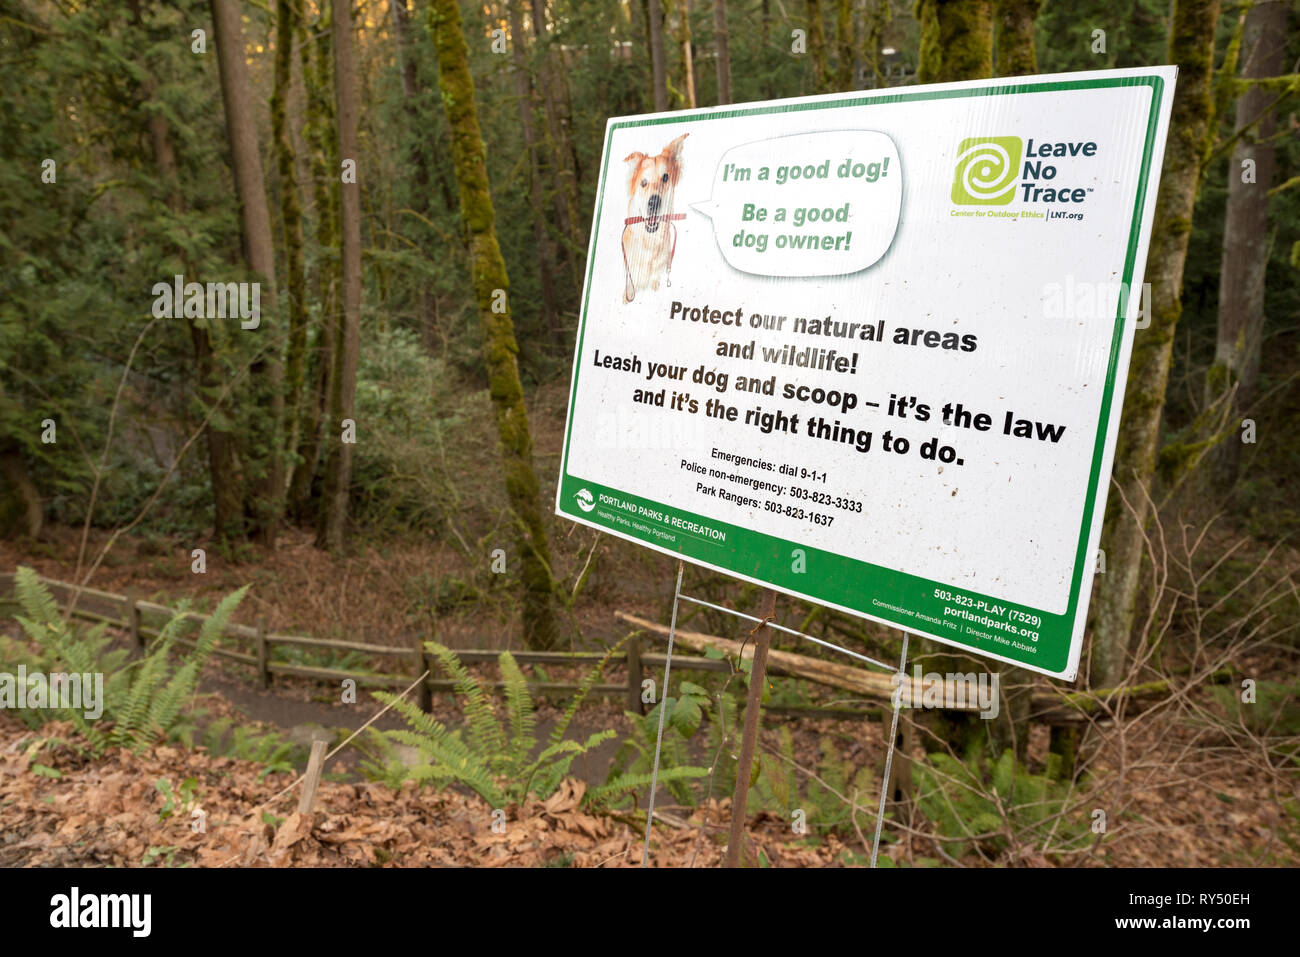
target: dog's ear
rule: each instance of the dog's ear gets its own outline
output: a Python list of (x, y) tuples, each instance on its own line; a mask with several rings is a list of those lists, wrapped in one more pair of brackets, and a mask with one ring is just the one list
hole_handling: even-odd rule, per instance
[(636, 184), (635, 176), (636, 172), (640, 165), (647, 157), (644, 153), (638, 151), (629, 154), (624, 160), (624, 162), (630, 164), (628, 168), (629, 182), (629, 192), (635, 192)]
[(668, 159), (671, 181), (676, 186), (682, 171), (681, 155), (684, 141), (690, 133), (684, 133), (669, 143), (664, 152), (668, 155)]

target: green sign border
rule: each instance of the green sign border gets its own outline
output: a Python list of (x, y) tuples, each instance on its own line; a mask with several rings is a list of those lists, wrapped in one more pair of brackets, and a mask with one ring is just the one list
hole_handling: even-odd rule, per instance
[[(646, 499), (567, 473), (569, 450), (595, 259), (589, 255), (555, 513), (667, 553), (795, 595), (900, 628), (1005, 658), (1060, 677), (1068, 665), (1083, 581), (1092, 564), (1086, 548), (1098, 500), (1098, 488), (1116, 382), (1126, 304), (1122, 296), (1114, 326), (1067, 611), (1059, 615), (840, 555)], [(1021, 82), (971, 89), (921, 91), (722, 110), (703, 115), (676, 115), (612, 122), (608, 126), (591, 243), (594, 251), (599, 231), (614, 131), (629, 128), (708, 121), (756, 115), (858, 107), (914, 101), (1088, 89), (1146, 86), (1151, 89), (1151, 104), (1121, 288), (1131, 289), (1165, 80), (1159, 74), (1069, 81)], [(945, 610), (956, 602), (981, 615), (979, 608), (994, 605), (1041, 618), (1037, 643), (1001, 634), (1028, 650), (967, 634), (963, 619), (945, 618)], [(599, 503), (602, 493), (626, 504), (621, 509), (600, 504), (584, 515), (573, 498), (580, 488), (587, 488)], [(668, 516), (713, 529), (725, 536), (723, 541), (685, 531)], [(805, 550), (806, 571), (795, 573), (790, 553), (797, 548)], [(675, 537), (672, 546), (655, 540), (654, 526)], [(936, 590), (951, 594), (951, 600), (934, 597)], [(663, 521), (647, 516), (646, 512), (665, 515)]]

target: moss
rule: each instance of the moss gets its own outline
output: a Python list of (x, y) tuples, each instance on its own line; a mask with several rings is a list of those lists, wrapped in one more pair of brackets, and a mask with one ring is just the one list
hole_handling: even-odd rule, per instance
[(518, 348), (509, 306), (502, 313), (492, 310), (497, 290), (509, 291), (509, 281), (495, 231), (494, 212), (465, 39), (457, 0), (432, 0), (428, 16), (438, 61), (438, 78), (451, 135), (452, 160), (460, 198), (461, 216), (469, 236), (471, 267), (491, 399), (493, 403), (501, 446), (504, 484), (516, 520), (524, 597), (523, 621), (525, 642), (532, 648), (550, 648), (558, 642), (558, 632), (551, 602), (553, 583), (547, 537), (540, 504), (540, 490), (532, 462), (532, 442), (516, 359)]
[(945, 82), (992, 77), (993, 17), (991, 0), (919, 0), (915, 13), (921, 25), (919, 79), (921, 83)]
[[(1101, 542), (1114, 573), (1104, 576), (1093, 613), (1092, 680), (1107, 687), (1117, 684), (1122, 676), (1133, 623), (1152, 482), (1156, 472), (1159, 435), (1170, 366), (1173, 337), (1181, 312), (1181, 286), (1202, 161), (1211, 142), (1213, 55), (1219, 0), (1174, 0), (1168, 59), (1180, 67), (1175, 96), (1146, 275), (1152, 286), (1151, 326), (1136, 332), (1127, 380), (1127, 389), (1112, 475), (1117, 488), (1108, 501)], [(1193, 449), (1171, 451), (1170, 463), (1175, 469)]]
[(997, 4), (997, 27), (996, 44), (997, 74), (1004, 77), (1032, 75), (1038, 72), (1035, 53), (1034, 36), (1035, 21), (1040, 9), (1042, 0), (1000, 0)]

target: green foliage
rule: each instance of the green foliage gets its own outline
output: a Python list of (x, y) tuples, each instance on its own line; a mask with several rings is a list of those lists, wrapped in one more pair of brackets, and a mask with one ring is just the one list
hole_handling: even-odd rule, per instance
[(1038, 845), (1051, 833), (1054, 848), (1065, 849), (1081, 846), (1091, 840), (1090, 821), (1082, 811), (1064, 814), (1070, 786), (1047, 775), (1032, 775), (1007, 749), (986, 773), (980, 765), (971, 766), (943, 753), (932, 753), (914, 768), (919, 807), (941, 835), (950, 838), (969, 838), (948, 844), (949, 854), (960, 859), (976, 842), (984, 853), (995, 854), (1006, 848), (1008, 830), (1021, 842)]
[(170, 658), (177, 637), (189, 620), (181, 613), (169, 621), (139, 659), (126, 663), (126, 649), (109, 650), (103, 624), (86, 631), (64, 623), (52, 595), (33, 570), (21, 565), (15, 577), (15, 591), (23, 614), (15, 616), (28, 638), (40, 648), (36, 661), (45, 673), (103, 674), (103, 713), (98, 720), (87, 719), (82, 708), (24, 709), (24, 721), (41, 723), (54, 719), (70, 721), (96, 754), (112, 747), (124, 747), (138, 753), (161, 739), (177, 736), (190, 722), (183, 710), (196, 689), (203, 666), (248, 587), (242, 588), (223, 599), (200, 627), (195, 649), (175, 665)]
[(467, 515), (484, 527), (503, 502), (497, 483), (464, 484), (464, 476), (478, 474), (484, 462), (497, 461), (496, 430), (488, 395), (480, 386), (470, 386), (440, 360), (429, 356), (414, 333), (399, 327), (369, 331), (359, 364), (356, 401), (357, 421), (366, 423), (366, 441), (355, 446), (353, 473), (353, 504), (357, 521), (378, 530), (443, 529), (453, 526), (465, 536), (476, 534), (473, 529), (462, 529)]
[[(425, 645), (454, 683), (466, 724), (452, 731), (405, 699), (389, 693), (375, 692), (374, 697), (398, 711), (410, 730), (370, 731), (370, 741), (379, 751), (362, 764), (367, 774), (395, 786), (408, 779), (442, 788), (455, 782), (471, 788), (494, 807), (524, 800), (530, 794), (543, 799), (555, 792), (576, 758), (614, 736), (612, 729), (594, 733), (581, 743), (564, 737), (579, 708), (621, 644), (615, 645), (581, 680), (580, 687), (539, 752), (536, 734), (535, 706), (524, 675), (510, 652), (502, 652), (498, 660), (505, 687), (505, 724), (498, 713), (499, 705), (449, 648), (432, 641)], [(394, 753), (394, 744), (414, 748), (419, 762), (407, 768)]]
[(844, 833), (853, 831), (852, 809), (845, 799), (856, 800), (860, 808), (873, 808), (871, 796), (878, 788), (870, 767), (853, 768), (851, 761), (840, 755), (832, 737), (824, 736), (820, 739), (821, 755), (816, 770), (816, 778), (806, 776), (797, 769), (792, 731), (784, 726), (779, 729), (778, 755), (763, 754), (760, 773), (755, 785), (759, 806), (775, 813), (790, 823), (796, 810), (802, 810), (810, 834)]
[(1210, 685), (1211, 693), (1231, 724), (1243, 726), (1252, 733), (1272, 738), (1284, 738), (1300, 736), (1300, 681), (1283, 682), (1260, 679), (1255, 682), (1255, 702), (1243, 703), (1241, 696), (1243, 692), (1239, 685)]
[(250, 761), (264, 766), (258, 776), (259, 780), (271, 773), (290, 773), (306, 764), (309, 749), (292, 741), (277, 731), (264, 731), (241, 725), (232, 726), (231, 718), (220, 718), (204, 727), (202, 743), (210, 755)]
[(191, 777), (183, 780), (178, 788), (174, 789), (169, 779), (160, 777), (155, 783), (155, 787), (164, 798), (164, 804), (157, 814), (160, 823), (171, 817), (179, 811), (183, 817), (188, 817), (190, 811), (199, 803), (197, 779)]
[[(616, 751), (606, 784), (594, 791), (593, 799), (613, 806), (619, 799), (649, 786), (652, 774), (661, 712), (665, 714), (658, 779), (679, 803), (693, 805), (703, 796), (701, 789), (691, 785), (691, 780), (707, 777), (709, 769), (690, 763), (690, 740), (698, 730), (704, 718), (717, 705), (705, 689), (689, 681), (681, 681), (678, 696), (665, 696), (647, 715), (625, 712), (631, 731)], [(734, 703), (728, 699), (734, 721)]]

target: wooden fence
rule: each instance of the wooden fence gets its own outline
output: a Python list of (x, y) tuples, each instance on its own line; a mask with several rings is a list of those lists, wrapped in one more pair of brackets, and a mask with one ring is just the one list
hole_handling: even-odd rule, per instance
[[(431, 671), (420, 691), (419, 705), (426, 711), (431, 709), (432, 694), (454, 691), (454, 681), (433, 678), (435, 658), (423, 647), (424, 637), (406, 648), (353, 641), (325, 639), (269, 632), (266, 627), (227, 623), (223, 636), (242, 639), (251, 652), (217, 644), (213, 656), (253, 668), (262, 686), (269, 687), (275, 675), (296, 676), (334, 683), (351, 678), (361, 686), (405, 688), (415, 675)], [(122, 595), (87, 587), (81, 589), (72, 616), (83, 621), (102, 623), (126, 630), (134, 647), (143, 649), (149, 639), (158, 637), (166, 623), (178, 614), (176, 610), (132, 594)], [(623, 651), (610, 657), (610, 664), (625, 666), (626, 682), (594, 684), (588, 694), (624, 699), (629, 710), (642, 712), (641, 685), (646, 669), (663, 669), (666, 655), (643, 651), (641, 631), (633, 631)], [(415, 671), (405, 675), (333, 668), (274, 660), (273, 649), (282, 646), (356, 653), (409, 662)], [(519, 664), (593, 667), (604, 655), (599, 652), (554, 652), (510, 649)], [(866, 720), (880, 720), (883, 708), (864, 709), (794, 705), (766, 705), (764, 711)], [(673, 672), (731, 672), (728, 661), (698, 656), (673, 654)], [(529, 681), (529, 689), (536, 695), (564, 695), (578, 692), (578, 683)], [(61, 609), (67, 607), (78, 588), (73, 584), (41, 577)], [(462, 662), (470, 663), (494, 663), (503, 649), (453, 649)], [(15, 605), (12, 573), (0, 573), (0, 617)], [(207, 614), (187, 611), (184, 616), (199, 624), (209, 619)], [(177, 636), (176, 643), (193, 648), (196, 640)], [(503, 681), (482, 681), (483, 687), (502, 688)]]

